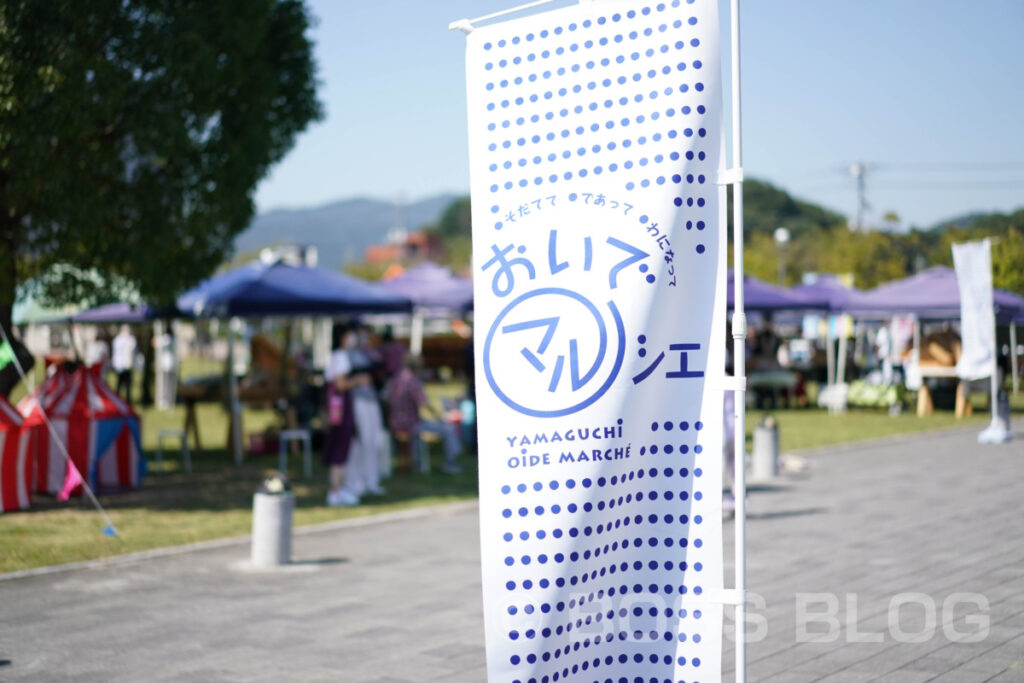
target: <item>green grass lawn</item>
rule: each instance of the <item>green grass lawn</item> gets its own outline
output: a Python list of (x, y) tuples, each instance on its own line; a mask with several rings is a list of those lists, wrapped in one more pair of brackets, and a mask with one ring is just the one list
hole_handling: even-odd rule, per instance
[[(144, 445), (150, 463), (140, 490), (99, 497), (118, 530), (118, 538), (111, 539), (101, 535), (102, 519), (85, 499), (60, 503), (48, 496), (35, 495), (31, 511), (0, 516), (0, 572), (102, 557), (243, 534), (250, 532), (252, 496), (265, 478), (276, 470), (278, 454), (248, 455), (242, 467), (236, 467), (225, 449), (226, 419), (219, 405), (200, 404), (198, 414), (203, 442), (213, 448), (192, 456), (193, 474), (184, 475), (176, 448), (170, 446), (161, 466), (154, 456), (157, 430), (168, 427), (181, 428), (184, 410), (143, 411)], [(326, 474), (315, 453), (313, 478), (306, 480), (301, 473), (301, 456), (292, 456), (289, 463), (296, 503), (295, 525), (305, 525), (476, 497), (476, 458), (464, 458), (465, 471), (457, 476), (440, 473), (441, 453), (437, 446), (432, 448), (432, 474), (396, 474), (386, 482), (387, 496), (366, 498), (360, 506), (349, 508), (326, 507)], [(246, 411), (245, 431), (256, 431), (276, 420), (271, 411)]]
[(919, 418), (915, 415), (907, 414), (891, 417), (883, 410), (852, 411), (839, 415), (829, 415), (825, 410), (813, 409), (802, 410), (747, 411), (747, 429), (748, 449), (753, 427), (765, 414), (770, 413), (776, 418), (779, 426), (780, 447), (783, 452), (797, 451), (939, 429), (977, 425), (980, 430), (988, 421), (988, 416), (978, 414), (957, 420), (951, 412), (937, 412), (929, 416)]
[[(936, 410), (932, 415), (917, 418), (913, 407), (897, 416), (890, 416), (885, 409), (852, 409), (844, 414), (830, 415), (825, 410), (813, 409), (780, 410), (776, 411), (747, 410), (746, 429), (749, 449), (753, 427), (765, 414), (771, 413), (779, 424), (780, 450), (787, 452), (819, 448), (844, 443), (850, 443), (926, 431), (973, 426), (982, 429), (990, 420), (985, 395), (974, 394), (970, 397), (975, 414), (958, 420), (951, 411)], [(1024, 393), (1011, 397), (1011, 412), (1015, 415), (1024, 414)]]
[[(173, 446), (160, 466), (155, 461), (156, 434), (162, 428), (181, 428), (184, 409), (142, 411), (144, 445), (149, 461), (149, 472), (139, 491), (100, 497), (121, 535), (113, 540), (101, 535), (102, 520), (87, 501), (77, 500), (61, 504), (46, 496), (35, 496), (31, 511), (0, 516), (0, 572), (97, 558), (167, 546), (245, 534), (250, 531), (252, 495), (263, 479), (276, 469), (277, 454), (247, 456), (243, 466), (236, 467), (225, 450), (227, 419), (219, 404), (200, 404), (197, 410), (205, 452), (193, 455), (193, 475), (185, 475)], [(293, 456), (290, 462), (297, 502), (295, 524), (304, 525), (450, 501), (473, 499), (477, 494), (475, 457), (464, 457), (465, 473), (453, 476), (440, 473), (440, 447), (433, 446), (434, 469), (431, 475), (397, 474), (386, 482), (387, 496), (371, 498), (354, 508), (330, 508), (325, 505), (326, 476), (316, 456), (311, 480), (301, 478), (301, 457)], [(989, 417), (981, 411), (964, 420), (955, 420), (952, 413), (940, 412), (923, 419), (907, 413), (892, 418), (883, 411), (856, 411), (832, 416), (818, 409), (773, 411), (779, 422), (782, 449), (792, 451), (948, 427), (985, 425)], [(259, 431), (278, 420), (271, 410), (246, 410), (244, 426), (247, 433)], [(463, 389), (458, 385), (427, 387), (435, 405), (443, 397), (457, 397)], [(749, 411), (747, 436), (765, 411)], [(1014, 397), (1014, 412), (1024, 412), (1024, 397)]]

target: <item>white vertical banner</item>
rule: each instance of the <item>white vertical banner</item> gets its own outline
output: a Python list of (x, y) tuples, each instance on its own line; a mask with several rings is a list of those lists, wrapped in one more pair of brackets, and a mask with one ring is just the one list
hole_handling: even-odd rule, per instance
[(482, 564), (489, 680), (493, 682), (720, 680), (723, 570), (721, 516), (725, 293), (725, 193), (717, 180), (722, 146), (722, 104), (717, 0), (597, 0), (476, 29), (466, 39), (473, 228)]
[(952, 245), (953, 257), (960, 295), (962, 351), (957, 366), (957, 374), (961, 379), (974, 380), (990, 377), (995, 369), (995, 328), (991, 258), (991, 242), (987, 239)]

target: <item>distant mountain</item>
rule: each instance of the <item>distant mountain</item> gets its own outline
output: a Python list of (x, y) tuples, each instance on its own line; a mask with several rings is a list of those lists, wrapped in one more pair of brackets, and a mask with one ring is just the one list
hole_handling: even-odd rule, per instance
[(345, 264), (361, 261), (366, 247), (384, 241), (389, 230), (401, 226), (411, 231), (435, 222), (458, 195), (440, 195), (400, 206), (392, 202), (366, 198), (352, 198), (317, 207), (305, 209), (274, 210), (256, 217), (250, 227), (235, 240), (236, 253), (256, 252), (264, 247), (285, 243), (317, 246), (319, 266), (336, 269)]
[[(766, 181), (749, 177), (744, 183), (744, 231), (747, 238), (756, 233), (772, 234), (778, 227), (785, 226), (790, 232), (795, 237), (817, 228), (826, 229), (845, 224), (846, 219), (841, 215), (821, 206), (795, 198), (786, 191)], [(730, 226), (732, 217), (731, 197), (728, 208)]]
[(969, 228), (982, 219), (993, 214), (982, 212), (973, 212), (940, 221), (929, 227), (924, 229), (928, 231), (941, 231), (951, 226), (962, 228)]

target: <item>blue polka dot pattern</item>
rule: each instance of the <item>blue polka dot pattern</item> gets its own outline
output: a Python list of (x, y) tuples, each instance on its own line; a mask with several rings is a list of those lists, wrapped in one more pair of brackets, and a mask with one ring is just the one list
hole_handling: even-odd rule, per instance
[[(489, 680), (507, 683), (698, 681), (716, 678), (707, 663), (720, 660), (721, 606), (708, 599), (722, 587), (720, 432), (704, 427), (723, 412), (704, 402), (717, 395), (691, 380), (676, 400), (632, 405), (626, 388), (640, 392), (691, 373), (704, 362), (703, 349), (687, 358), (677, 350), (698, 340), (675, 335), (688, 328), (674, 320), (662, 320), (620, 292), (667, 291), (682, 304), (694, 298), (695, 273), (717, 268), (722, 191), (717, 181), (722, 141), (717, 2), (710, 0), (590, 2), (478, 28), (467, 37), (475, 276), (496, 299), (476, 303), (477, 324), (492, 331), (508, 302), (546, 287), (567, 287), (567, 274), (584, 272), (602, 287), (599, 294), (580, 284), (570, 285), (602, 307), (611, 298), (623, 316), (622, 369), (603, 408), (550, 418), (526, 420), (498, 400), (493, 383), (480, 398), (481, 517)], [(542, 356), (550, 338), (535, 323), (509, 318), (502, 329), (523, 331), (522, 353), (517, 345), (501, 363), (523, 362), (524, 372), (561, 372), (582, 384), (583, 363)], [(515, 285), (482, 268), (500, 253), (518, 262)], [(555, 394), (556, 379), (541, 389)], [(707, 307), (692, 317), (711, 316)]]
[[(485, 96), (479, 104), (486, 131), (481, 144), (490, 158), (487, 192), (495, 198), (515, 188), (537, 188), (550, 193), (575, 180), (614, 172), (613, 186), (627, 195), (652, 187), (674, 187), (673, 205), (694, 210), (687, 214), (707, 220), (709, 214), (698, 210), (706, 208), (716, 167), (708, 163), (702, 173), (689, 173), (684, 184), (677, 170), (698, 168), (692, 162), (708, 160), (718, 142), (706, 124), (708, 109), (716, 106), (707, 83), (716, 75), (698, 33), (700, 7), (668, 3), (659, 11), (658, 4), (578, 21), (555, 21), (550, 28), (525, 34), (483, 41), (481, 65)], [(643, 153), (645, 142), (686, 154), (689, 165), (664, 153), (655, 160)], [(692, 253), (706, 254), (708, 243), (695, 241)], [(505, 227), (506, 221), (494, 220), (496, 230)], [(515, 150), (521, 151), (517, 159), (507, 158)]]

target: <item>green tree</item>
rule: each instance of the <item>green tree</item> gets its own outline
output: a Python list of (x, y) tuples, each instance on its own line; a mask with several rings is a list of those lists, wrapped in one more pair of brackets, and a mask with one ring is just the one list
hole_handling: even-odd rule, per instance
[(952, 266), (952, 244), (978, 240), (988, 237), (992, 239), (992, 266), (994, 287), (1011, 291), (1024, 295), (1024, 229), (1015, 226), (1024, 225), (1024, 210), (1011, 215), (993, 214), (982, 217), (968, 228), (949, 226), (943, 232), (932, 253), (932, 260), (936, 263)]
[(469, 236), (471, 232), (471, 205), (469, 197), (463, 197), (453, 201), (445, 210), (433, 230), (438, 234), (444, 237)]
[(311, 42), (305, 37), (311, 21), (301, 0), (129, 0), (110, 2), (71, 0), (0, 0), (0, 323), (8, 327), (17, 284), (44, 273), (42, 295), (51, 301), (98, 300), (115, 285), (131, 285), (149, 302), (163, 304), (212, 271), (230, 253), (234, 238), (252, 219), (254, 186), (291, 147), (297, 134), (319, 116)]
[[(744, 254), (744, 269), (745, 275), (755, 277), (773, 284), (777, 282), (779, 257), (778, 246), (774, 241), (770, 233), (756, 233), (745, 239)], [(729, 268), (733, 267), (731, 244), (730, 243)], [(791, 269), (787, 268), (787, 273)]]
[(425, 230), (438, 236), (444, 244), (446, 254), (445, 263), (457, 271), (470, 265), (472, 254), (471, 227), (471, 206), (469, 197), (463, 197), (453, 201), (445, 210), (436, 224), (426, 227)]
[(992, 247), (993, 283), (995, 287), (1012, 291), (1024, 296), (1024, 230), (1011, 227), (1006, 232)]
[(351, 263), (343, 266), (342, 270), (346, 273), (364, 280), (376, 282), (381, 280), (386, 271), (392, 264), (388, 263), (376, 263), (372, 264), (362, 263)]

